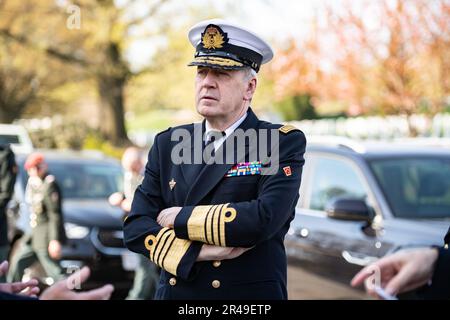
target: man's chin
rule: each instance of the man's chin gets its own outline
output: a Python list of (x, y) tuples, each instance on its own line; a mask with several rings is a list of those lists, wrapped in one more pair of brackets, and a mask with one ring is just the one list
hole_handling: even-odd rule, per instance
[(205, 117), (209, 117), (218, 115), (219, 111), (219, 109), (217, 106), (209, 105), (201, 104), (203, 105), (198, 106), (197, 110), (199, 114)]

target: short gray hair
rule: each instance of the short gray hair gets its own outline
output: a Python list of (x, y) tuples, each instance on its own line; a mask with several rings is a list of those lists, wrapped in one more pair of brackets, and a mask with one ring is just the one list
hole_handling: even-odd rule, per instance
[(257, 74), (255, 70), (250, 67), (245, 67), (247, 68), (242, 69), (244, 73), (244, 79), (246, 80), (250, 80), (252, 78), (257, 78)]

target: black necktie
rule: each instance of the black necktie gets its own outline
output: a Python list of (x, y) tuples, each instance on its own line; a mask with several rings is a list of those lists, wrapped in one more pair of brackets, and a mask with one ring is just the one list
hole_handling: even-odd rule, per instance
[[(213, 134), (208, 135), (207, 140), (204, 146), (205, 148), (211, 144), (215, 142), (214, 141), (218, 140), (226, 135), (224, 131), (220, 132), (220, 131), (213, 130), (215, 131), (210, 131), (215, 133)], [(211, 154), (212, 157), (216, 156), (215, 155), (215, 148), (213, 148)]]

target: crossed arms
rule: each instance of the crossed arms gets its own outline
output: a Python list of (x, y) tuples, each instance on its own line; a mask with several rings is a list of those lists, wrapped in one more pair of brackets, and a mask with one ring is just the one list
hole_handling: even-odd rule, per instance
[[(250, 248), (274, 236), (290, 218), (298, 198), (302, 168), (304, 161), (303, 156), (306, 143), (303, 133), (296, 131), (283, 138), (280, 144), (280, 167), (276, 174), (269, 176), (261, 176), (258, 185), (258, 196), (255, 200), (205, 206), (166, 207), (163, 201), (160, 177), (160, 152), (158, 146), (158, 135), (149, 154), (144, 180), (135, 193), (130, 215), (125, 219), (124, 226), (125, 243), (130, 250), (146, 255), (155, 263), (168, 272), (185, 279), (189, 278), (193, 266), (196, 261), (234, 259)], [(290, 165), (292, 174), (287, 177), (282, 168)]]

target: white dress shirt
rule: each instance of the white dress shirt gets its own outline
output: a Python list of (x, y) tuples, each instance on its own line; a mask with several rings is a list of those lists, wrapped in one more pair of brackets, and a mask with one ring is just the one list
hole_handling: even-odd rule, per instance
[[(234, 132), (245, 119), (247, 115), (247, 111), (246, 113), (224, 131), (225, 135), (221, 138), (213, 142), (215, 151), (217, 151), (221, 145), (222, 145), (226, 138)], [(210, 140), (211, 132), (217, 132), (218, 130), (211, 128), (211, 126), (207, 120), (205, 122), (205, 130), (204, 141), (207, 142)]]

